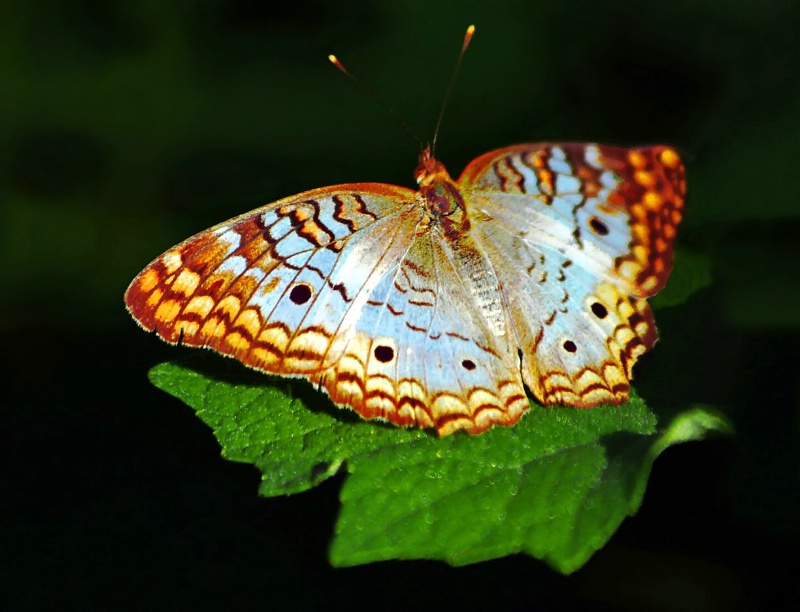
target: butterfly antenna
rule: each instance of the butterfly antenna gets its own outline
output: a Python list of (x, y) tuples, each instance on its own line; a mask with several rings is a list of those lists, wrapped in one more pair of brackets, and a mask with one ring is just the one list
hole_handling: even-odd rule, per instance
[(387, 112), (421, 147), (422, 141), (403, 118), (382, 98), (370, 87), (352, 74), (341, 62), (335, 55), (332, 54), (327, 57), (331, 63), (344, 74), (352, 80)]
[(452, 92), (466, 51), (470, 43), (475, 31), (475, 26), (471, 25), (467, 28), (461, 50), (443, 101), (438, 118), (435, 129), (430, 152), (434, 153), (443, 118), (446, 109)]

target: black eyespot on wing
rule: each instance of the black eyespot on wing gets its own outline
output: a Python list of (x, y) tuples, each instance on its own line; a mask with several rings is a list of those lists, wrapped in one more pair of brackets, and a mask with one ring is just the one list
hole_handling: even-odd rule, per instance
[(377, 360), (383, 363), (387, 363), (393, 360), (394, 356), (394, 349), (388, 346), (382, 345), (378, 345), (374, 350), (374, 355)]
[(577, 351), (577, 347), (573, 341), (569, 340), (568, 340), (563, 343), (563, 347), (567, 352), (574, 353)]
[(290, 300), (295, 304), (302, 305), (308, 302), (312, 295), (312, 291), (310, 286), (304, 283), (301, 283), (294, 286), (291, 290), (289, 296)]
[(610, 232), (606, 224), (596, 216), (591, 216), (588, 221), (590, 227), (595, 234), (603, 236), (607, 235)]
[(466, 359), (461, 362), (462, 367), (463, 367), (467, 370), (471, 371), (475, 369), (476, 365), (472, 360)]
[(596, 302), (591, 305), (591, 309), (594, 315), (600, 319), (604, 319), (608, 314), (608, 312), (605, 306), (598, 302)]

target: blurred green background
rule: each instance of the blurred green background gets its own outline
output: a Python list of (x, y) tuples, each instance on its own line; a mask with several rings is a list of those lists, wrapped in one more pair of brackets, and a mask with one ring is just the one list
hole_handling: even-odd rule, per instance
[[(679, 610), (774, 609), (783, 596), (799, 602), (795, 568), (783, 561), (800, 554), (800, 307), (800, 206), (797, 189), (800, 130), (800, 4), (791, 0), (570, 1), (438, 2), (197, 0), (132, 2), (91, 0), (20, 2), (0, 1), (0, 328), (6, 363), (0, 375), (0, 599), (5, 609), (82, 608), (246, 607), (307, 609), (368, 604), (378, 608), (451, 606)], [(637, 388), (650, 402), (681, 407), (700, 401), (721, 407), (737, 426), (737, 437), (672, 448), (656, 463), (643, 507), (583, 569), (567, 579), (529, 558), (515, 557), (456, 570), (434, 562), (387, 563), (343, 570), (328, 567), (325, 550), (335, 522), (339, 478), (296, 498), (258, 499), (256, 469), (223, 461), (212, 434), (189, 409), (149, 385), (146, 369), (177, 352), (139, 330), (123, 309), (122, 294), (132, 277), (157, 254), (197, 231), (272, 200), (315, 187), (357, 180), (411, 185), (418, 146), (373, 102), (326, 61), (331, 51), (390, 103), (426, 141), (430, 137), (466, 25), (478, 26), (439, 136), (438, 156), (455, 176), (471, 158), (497, 146), (544, 140), (593, 140), (613, 144), (669, 143), (679, 147), (688, 164), (689, 204), (679, 239), (682, 252), (711, 258), (713, 283), (685, 303), (656, 312), (663, 341), (637, 368)], [(647, 396), (648, 371), (674, 376), (673, 397)]]

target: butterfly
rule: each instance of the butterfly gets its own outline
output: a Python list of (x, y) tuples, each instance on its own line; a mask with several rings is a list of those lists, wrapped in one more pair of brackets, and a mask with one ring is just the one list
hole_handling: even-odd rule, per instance
[(634, 363), (658, 338), (647, 299), (664, 287), (671, 270), (676, 229), (681, 220), (686, 190), (685, 171), (677, 152), (666, 145), (627, 149), (605, 144), (522, 144), (492, 151), (473, 160), (456, 181), (426, 147), (415, 171), (418, 190), (381, 183), (355, 183), (319, 188), (274, 202), (205, 230), (168, 250), (137, 275), (124, 295), (127, 307), (137, 323), (169, 343), (210, 348), (263, 372), (305, 378), (326, 391), (336, 405), (351, 407), (365, 419), (383, 419), (400, 426), (434, 427), (441, 436), (460, 430), (475, 434), (497, 425), (514, 425), (529, 407), (526, 386), (540, 404), (585, 407), (626, 402)]

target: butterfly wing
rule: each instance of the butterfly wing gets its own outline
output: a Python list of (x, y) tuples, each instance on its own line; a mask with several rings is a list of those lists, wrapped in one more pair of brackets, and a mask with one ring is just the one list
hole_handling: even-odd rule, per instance
[(325, 388), (335, 403), (350, 406), (366, 418), (383, 418), (400, 425), (435, 426), (442, 435), (462, 428), (477, 433), (496, 423), (511, 424), (529, 407), (519, 377), (516, 355), (497, 345), (465, 292), (441, 242), (425, 229), (428, 219), (415, 191), (381, 184), (353, 184), (315, 190), (276, 202), (211, 228), (174, 247), (146, 267), (133, 281), (124, 300), (138, 324), (172, 343), (211, 348), (262, 371), (306, 378)]
[(458, 266), (447, 246), (438, 234), (422, 226), (405, 254), (382, 277), (372, 292), (356, 325), (355, 334), (347, 337), (343, 360), (331, 364), (315, 378), (324, 382), (335, 402), (353, 406), (366, 418), (385, 418), (399, 425), (434, 426), (442, 436), (461, 429), (478, 434), (496, 424), (513, 425), (529, 406), (519, 373), (519, 361), (515, 350), (491, 333), (469, 288), (464, 285)]
[(509, 321), (523, 356), (523, 379), (540, 402), (588, 407), (604, 403), (620, 403), (628, 398), (631, 369), (637, 358), (654, 344), (657, 338), (652, 312), (644, 299), (663, 287), (671, 270), (673, 244), (685, 196), (684, 170), (677, 153), (667, 147), (628, 149), (599, 145), (570, 144), (558, 145), (539, 144), (511, 147), (494, 151), (475, 159), (458, 179), (473, 215), (486, 223), (472, 223), (477, 241), (482, 245), (500, 280)]
[[(349, 304), (356, 293), (368, 283), (367, 267), (359, 268), (360, 276), (354, 275), (351, 268), (360, 257), (385, 248), (384, 240), (391, 240), (395, 250), (404, 250), (407, 246), (394, 230), (399, 226), (413, 225), (415, 214), (409, 205), (415, 192), (398, 187), (355, 184), (310, 191), (260, 208), (203, 231), (169, 250), (146, 267), (132, 282), (125, 295), (126, 305), (137, 322), (148, 331), (154, 330), (166, 342), (209, 347), (253, 365), (260, 363), (259, 354), (264, 356), (265, 369), (271, 370), (272, 360), (266, 356), (273, 348), (284, 362), (288, 338), (280, 339), (282, 325), (288, 328), (296, 327), (312, 305), (336, 292)], [(281, 324), (271, 332), (262, 325), (277, 316)], [(371, 269), (380, 272), (378, 256)]]

